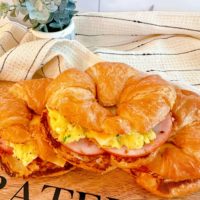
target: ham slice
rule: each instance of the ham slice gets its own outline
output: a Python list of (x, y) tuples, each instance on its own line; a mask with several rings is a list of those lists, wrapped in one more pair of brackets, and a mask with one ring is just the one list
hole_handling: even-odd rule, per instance
[(112, 148), (106, 148), (102, 149), (98, 147), (95, 143), (86, 138), (82, 139), (78, 141), (66, 144), (65, 145), (66, 147), (75, 152), (79, 154), (91, 156), (94, 155), (104, 154), (104, 149), (106, 151), (113, 154), (125, 157), (138, 157), (146, 155), (150, 153), (160, 146), (161, 145), (168, 139), (171, 132), (172, 124), (172, 118), (170, 114), (168, 114), (166, 118), (155, 127), (154, 130), (156, 134), (156, 139), (149, 144), (145, 144), (142, 149), (132, 149), (130, 150), (125, 147), (121, 148), (122, 149)]
[(78, 140), (80, 141), (72, 142), (64, 145), (66, 146), (66, 147), (75, 152), (79, 154), (86, 155), (90, 156), (95, 155), (103, 154), (105, 152), (94, 143), (88, 139), (86, 138), (83, 139)]

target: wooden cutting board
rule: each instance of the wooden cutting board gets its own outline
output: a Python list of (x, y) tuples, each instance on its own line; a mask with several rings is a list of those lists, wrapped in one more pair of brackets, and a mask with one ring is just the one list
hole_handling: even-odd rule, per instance
[[(11, 178), (7, 176), (4, 172), (0, 171), (1, 180), (0, 185), (0, 200), (17, 200), (21, 199), (26, 200), (88, 200), (145, 200), (157, 200), (161, 199), (154, 196), (150, 194), (146, 191), (136, 185), (133, 178), (127, 173), (120, 170), (116, 170), (112, 171), (105, 175), (101, 175), (90, 172), (83, 170), (77, 169), (66, 174), (61, 176), (46, 178), (42, 178), (28, 179), (26, 180), (18, 178)], [(189, 200), (200, 200), (200, 192), (180, 199)], [(55, 196), (55, 193), (56, 188), (57, 186), (57, 192)], [(4, 184), (6, 179), (6, 185)]]

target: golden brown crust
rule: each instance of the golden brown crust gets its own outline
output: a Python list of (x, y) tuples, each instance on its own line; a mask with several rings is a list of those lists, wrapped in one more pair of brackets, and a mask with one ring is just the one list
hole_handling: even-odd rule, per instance
[(43, 79), (36, 79), (30, 80), (20, 81), (12, 86), (9, 90), (10, 93), (16, 97), (20, 99), (25, 101), (29, 108), (37, 114), (41, 114), (43, 109), (44, 109), (45, 103), (46, 87), (50, 84), (51, 80), (46, 78), (41, 78)]
[(117, 134), (115, 133), (122, 134), (127, 134), (131, 132), (132, 128), (130, 122), (128, 120), (121, 118), (123, 117), (117, 116), (110, 116), (112, 117), (107, 117), (104, 121), (102, 125), (102, 127), (105, 133), (110, 134)]
[(93, 156), (86, 156), (78, 154), (74, 152), (70, 151), (63, 145), (59, 148), (61, 149), (57, 149), (62, 156), (63, 154), (63, 158), (65, 158), (67, 162), (68, 162), (77, 167), (87, 170), (104, 174), (116, 168), (116, 167), (111, 165), (110, 159), (110, 155), (106, 154), (99, 155)]
[(13, 95), (7, 92), (2, 92), (0, 95), (0, 137), (11, 142), (22, 143), (30, 139), (30, 135), (28, 131), (29, 123), (32, 117), (32, 115), (28, 109), (24, 101), (20, 99), (16, 99)]
[[(175, 101), (176, 95), (174, 87), (159, 77), (157, 76), (145, 76), (127, 65), (120, 63), (113, 63), (103, 62), (95, 65), (88, 69), (86, 73), (73, 69), (67, 70), (62, 74), (52, 81), (47, 90), (47, 108), (56, 110), (68, 120), (69, 122), (77, 124), (86, 129), (107, 133), (107, 134), (116, 132), (122, 134), (131, 132), (132, 127), (141, 132), (148, 131), (165, 119), (173, 105)], [(72, 159), (72, 152), (63, 145), (51, 138), (52, 143), (57, 150), (60, 149), (59, 153), (66, 157), (68, 155), (68, 161)], [(116, 106), (115, 113), (114, 113), (99, 104), (110, 106)], [(97, 97), (95, 97), (95, 85), (96, 83)], [(78, 155), (73, 153), (74, 157), (78, 157)], [(87, 160), (88, 156), (87, 157), (81, 160)], [(80, 161), (73, 161), (75, 164)], [(130, 107), (132, 110), (128, 110)], [(46, 125), (47, 128), (50, 125)]]
[(117, 113), (120, 116), (126, 119), (131, 123), (134, 128), (140, 132), (146, 132), (154, 127), (160, 122), (165, 119), (165, 118), (172, 108), (175, 102), (176, 96), (176, 92), (173, 86), (159, 77), (160, 76), (150, 75), (152, 76), (138, 77), (133, 77), (129, 78), (120, 96)]
[(137, 160), (133, 166), (132, 172), (136, 178), (137, 183), (146, 189), (154, 194), (165, 197), (177, 197), (186, 195), (199, 190), (200, 188), (200, 133), (199, 102), (200, 97), (197, 95), (188, 91), (184, 91), (178, 90), (177, 92), (178, 96), (175, 104), (173, 110), (173, 114), (175, 118), (173, 134), (169, 140), (155, 151), (147, 157)]
[(173, 116), (175, 118), (175, 122), (174, 123), (175, 129), (178, 129), (194, 121), (199, 121), (200, 119), (200, 97), (196, 94), (190, 91), (177, 89), (177, 98), (172, 110)]
[(61, 91), (65, 89), (66, 88), (82, 88), (89, 91), (90, 92), (95, 96), (96, 94), (95, 86), (93, 81), (90, 76), (87, 75), (79, 70), (72, 68), (65, 71), (61, 74), (55, 79), (53, 81), (49, 86), (47, 90), (46, 97), (46, 99), (49, 99), (51, 95), (52, 96), (55, 91), (60, 90), (59, 94), (60, 93), (65, 93)]
[(100, 103), (104, 106), (113, 106), (117, 104), (121, 92), (128, 78), (132, 76), (136, 76), (140, 73), (137, 70), (127, 65), (122, 63), (106, 62), (100, 62), (89, 68), (86, 71), (93, 79), (97, 87), (97, 97)]
[(187, 154), (184, 150), (179, 148), (175, 145), (171, 144), (167, 143), (169, 144), (165, 144), (162, 146), (155, 152), (151, 155), (149, 155), (153, 158), (145, 164), (141, 165), (144, 167), (144, 166), (150, 171), (153, 173), (157, 174), (165, 179), (169, 179), (175, 181), (182, 181), (188, 179), (196, 179), (200, 178), (200, 163), (198, 159), (193, 155)]
[(170, 142), (173, 142), (177, 147), (181, 149), (186, 153), (194, 157), (198, 160), (200, 160), (200, 119), (199, 121), (195, 121), (189, 124), (178, 130), (174, 136), (170, 139)]
[(14, 82), (6, 81), (0, 81), (0, 90), (1, 94), (3, 92), (8, 92), (9, 88), (14, 84)]
[[(135, 178), (137, 183), (154, 194), (164, 197), (178, 197), (200, 190), (200, 126), (200, 97), (196, 94), (186, 90), (176, 89), (171, 85), (160, 77), (155, 75), (147, 76), (124, 64), (103, 62), (95, 65), (84, 72), (74, 69), (69, 69), (52, 81), (47, 79), (24, 81), (15, 84), (6, 82), (0, 83), (0, 138), (6, 141), (23, 144), (31, 141), (37, 148), (39, 156), (26, 167), (12, 155), (4, 154), (0, 156), (2, 166), (6, 172), (13, 176), (21, 176), (25, 177), (34, 176), (42, 176), (62, 174), (73, 168), (72, 165), (85, 169), (97, 172), (104, 173), (117, 167), (126, 169), (131, 168), (131, 172)], [(44, 109), (46, 101), (48, 108), (57, 110), (71, 122), (76, 123), (84, 128), (112, 134), (116, 132), (120, 134), (129, 133), (132, 127), (141, 132), (144, 132), (155, 127), (160, 122), (165, 119), (169, 112), (172, 112), (174, 119), (173, 133), (166, 143), (162, 145), (149, 155), (144, 157), (136, 158), (125, 158), (107, 153), (96, 155), (81, 155), (72, 151), (52, 137), (51, 131), (47, 118), (47, 112), (43, 112), (41, 121), (32, 121), (36, 117), (35, 113), (41, 114)], [(104, 108), (110, 106), (114, 106), (114, 109), (110, 108)]]
[[(40, 113), (44, 106), (44, 100), (46, 87), (50, 83), (50, 79), (42, 79), (38, 80), (23, 81), (18, 83), (10, 83), (4, 82), (0, 84), (0, 140), (5, 141), (4, 145), (8, 142), (15, 144), (26, 144), (34, 146), (36, 150), (37, 148), (38, 157), (27, 166), (24, 166), (21, 161), (16, 158), (12, 154), (12, 150), (9, 154), (1, 153), (1, 164), (7, 173), (13, 176), (17, 176), (22, 177), (48, 175), (66, 173), (68, 170), (67, 166), (71, 168), (71, 165), (66, 163), (63, 159), (58, 157), (43, 136), (42, 131), (40, 127), (40, 120), (38, 120), (39, 116), (37, 116), (33, 113)], [(1, 146), (1, 148), (7, 148), (6, 146)]]
[[(172, 107), (175, 102), (176, 97), (176, 93), (174, 87), (167, 82), (162, 79), (158, 76), (147, 76), (136, 70), (127, 65), (121, 63), (105, 62), (101, 62), (91, 67), (86, 71), (93, 79), (96, 84), (97, 90), (97, 96), (98, 100), (102, 105), (107, 106), (113, 106), (118, 105), (117, 113), (120, 119), (115, 120), (113, 119), (105, 122), (104, 127), (105, 127), (104, 131), (112, 129), (118, 130), (124, 133), (126, 133), (130, 127), (129, 122), (138, 132), (145, 132), (151, 129), (164, 119), (170, 111)], [(123, 121), (123, 124), (118, 121)], [(124, 122), (126, 120), (128, 122)]]
[(26, 167), (17, 159), (12, 156), (6, 155), (0, 155), (0, 160), (1, 168), (9, 175), (13, 177), (24, 177), (22, 178), (32, 177), (55, 176), (64, 174), (74, 169), (74, 168), (71, 164), (67, 163), (66, 163), (64, 167), (60, 167), (52, 163), (45, 161), (42, 160), (38, 158), (33, 161), (27, 166)]
[(148, 191), (158, 196), (167, 198), (171, 198), (180, 197), (196, 192), (200, 190), (200, 179), (193, 180), (191, 179), (179, 182), (168, 181), (168, 182), (161, 179), (161, 180), (157, 178), (150, 174), (144, 173), (139, 173), (141, 174), (137, 175), (135, 179), (137, 183)]
[(49, 86), (47, 90), (47, 106), (48, 108), (57, 110), (61, 114), (66, 117), (69, 122), (73, 123), (78, 124), (83, 127), (86, 128), (98, 131), (102, 131), (101, 125), (105, 118), (112, 114), (107, 110), (99, 105), (95, 97), (95, 85), (92, 79), (84, 72), (78, 71), (80, 70), (71, 69), (66, 71), (55, 79)]
[[(131, 128), (131, 126), (139, 132), (146, 132), (153, 128), (167, 116), (175, 101), (176, 97), (176, 93), (174, 87), (162, 79), (158, 76), (145, 76), (129, 66), (121, 63), (103, 62), (90, 67), (85, 73), (74, 69), (67, 70), (62, 74), (52, 81), (47, 90), (47, 107), (56, 110), (61, 114), (66, 117), (69, 122), (77, 124), (85, 128), (101, 132), (105, 132), (114, 128), (116, 130), (126, 134)], [(108, 106), (118, 106), (117, 110), (118, 118), (108, 118), (114, 114), (112, 114), (109, 109), (106, 109), (102, 106), (100, 104)], [(97, 96), (95, 99), (95, 85), (96, 83)]]

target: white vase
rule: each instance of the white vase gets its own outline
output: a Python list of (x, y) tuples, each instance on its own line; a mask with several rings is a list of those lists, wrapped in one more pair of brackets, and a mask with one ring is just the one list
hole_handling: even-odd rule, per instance
[(73, 40), (75, 37), (75, 25), (73, 20), (71, 20), (70, 24), (64, 29), (60, 31), (54, 32), (48, 32), (36, 31), (38, 30), (31, 29), (32, 34), (38, 38), (44, 39), (55, 38), (59, 38)]

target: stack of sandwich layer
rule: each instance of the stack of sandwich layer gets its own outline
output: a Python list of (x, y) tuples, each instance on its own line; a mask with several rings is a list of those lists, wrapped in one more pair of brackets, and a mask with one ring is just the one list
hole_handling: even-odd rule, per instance
[(192, 92), (179, 88), (164, 80), (160, 76), (144, 74), (127, 65), (119, 63), (100, 62), (84, 71), (71, 68), (67, 70), (54, 79), (47, 78), (21, 81), (16, 83), (4, 82), (0, 83), (0, 158), (2, 167), (10, 175), (19, 177), (56, 175), (70, 171), (74, 166), (101, 173), (105, 173), (116, 168), (123, 169), (132, 175), (138, 184), (154, 194), (165, 197), (176, 197), (200, 190), (200, 96)]

